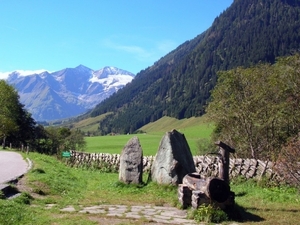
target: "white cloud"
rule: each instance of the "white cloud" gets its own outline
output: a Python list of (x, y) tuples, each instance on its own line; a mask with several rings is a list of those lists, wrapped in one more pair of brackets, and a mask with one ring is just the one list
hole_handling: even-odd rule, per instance
[(151, 57), (151, 53), (149, 52), (145, 49), (139, 46), (135, 45), (123, 45), (112, 41), (107, 39), (108, 40), (103, 41), (103, 43), (105, 46), (106, 47), (119, 51), (125, 52), (135, 56), (137, 58), (142, 59), (146, 59), (150, 57)]
[(107, 39), (103, 41), (103, 44), (107, 47), (115, 50), (120, 51), (126, 52), (132, 55), (137, 59), (141, 61), (145, 61), (152, 62), (157, 60), (177, 47), (177, 44), (173, 41), (169, 40), (165, 40), (160, 42), (154, 43), (151, 44), (153, 45), (147, 48), (136, 45), (123, 45), (108, 39)]
[(0, 72), (0, 79), (6, 79), (11, 72)]
[(159, 42), (157, 45), (157, 49), (161, 52), (165, 54), (166, 54), (175, 49), (175, 48), (179, 45), (174, 42), (175, 41), (169, 40), (164, 40), (166, 41)]
[(7, 79), (9, 74), (11, 74), (13, 72), (18, 72), (20, 76), (26, 76), (34, 74), (38, 74), (46, 71), (48, 70), (42, 69), (38, 70), (18, 70), (7, 72), (0, 72), (0, 79)]

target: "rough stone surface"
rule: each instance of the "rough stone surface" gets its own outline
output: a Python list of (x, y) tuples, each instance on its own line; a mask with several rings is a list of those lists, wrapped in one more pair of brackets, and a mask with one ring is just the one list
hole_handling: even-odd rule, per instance
[[(116, 218), (131, 219), (142, 220), (144, 224), (171, 224), (190, 225), (194, 225), (198, 224), (193, 220), (187, 219), (187, 211), (178, 209), (174, 207), (159, 207), (146, 205), (144, 206), (133, 206), (129, 207), (122, 205), (99, 205), (97, 206), (90, 206), (84, 207), (75, 212), (84, 213), (96, 215), (101, 215), (101, 219), (104, 220), (106, 219), (104, 217)], [(70, 212), (74, 213), (74, 211), (70, 211), (69, 209), (75, 209), (71, 206), (67, 207), (59, 210), (63, 213), (70, 213)], [(111, 224), (109, 220), (107, 224)], [(47, 207), (48, 209), (52, 207)], [(127, 224), (131, 224), (124, 222)]]
[[(270, 161), (264, 161), (253, 159), (230, 158), (229, 173), (230, 171), (230, 178), (240, 177), (260, 179), (265, 176), (274, 181), (279, 182), (283, 179), (280, 175), (273, 170), (273, 163)], [(91, 153), (71, 151), (71, 155), (70, 159), (68, 163), (70, 166), (79, 167), (86, 167), (95, 166), (99, 168), (111, 169), (113, 171), (119, 171), (120, 161), (120, 154), (98, 153)], [(198, 155), (193, 157), (197, 173), (201, 174), (201, 176), (206, 177), (212, 176), (217, 177), (219, 176), (219, 157), (214, 156), (210, 155)], [(143, 156), (143, 173), (147, 173), (151, 171), (152, 164), (155, 158), (154, 156)]]
[(143, 165), (143, 155), (141, 146), (138, 137), (134, 136), (136, 137), (131, 138), (128, 142), (123, 149), (121, 153), (120, 160), (119, 179), (120, 181), (128, 184), (133, 183), (137, 184), (142, 183)]
[[(67, 212), (75, 212), (76, 211), (74, 207), (73, 206), (70, 206), (66, 207), (60, 211)], [(48, 209), (52, 207), (50, 205), (49, 204), (47, 207)], [(53, 203), (52, 206), (54, 206)]]
[(182, 183), (182, 180), (185, 175), (196, 171), (194, 161), (188, 144), (184, 135), (175, 130), (170, 131), (172, 132), (167, 132), (162, 139), (157, 153), (151, 169), (151, 175), (152, 181), (156, 182), (159, 184), (169, 184), (176, 185)]

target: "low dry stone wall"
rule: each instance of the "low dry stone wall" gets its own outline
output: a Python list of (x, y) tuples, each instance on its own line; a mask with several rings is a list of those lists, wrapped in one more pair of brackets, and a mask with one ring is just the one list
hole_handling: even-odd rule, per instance
[[(248, 179), (253, 178), (269, 177), (267, 178), (278, 180), (279, 178), (277, 174), (272, 170), (273, 163), (269, 161), (264, 161), (252, 159), (238, 159), (230, 158), (230, 168), (229, 172), (231, 178), (241, 176)], [(120, 154), (98, 153), (87, 153), (81, 152), (71, 151), (71, 156), (68, 162), (71, 166), (78, 167), (88, 167), (111, 171), (118, 171), (120, 164)], [(219, 170), (218, 162), (219, 158), (212, 156), (193, 156), (196, 170), (200, 175), (205, 177), (212, 176), (218, 176)], [(155, 158), (154, 156), (143, 156), (143, 172), (150, 172), (152, 164)]]
[[(230, 178), (238, 177), (239, 176), (244, 177), (248, 179), (253, 178), (259, 179), (265, 177), (276, 180), (280, 179), (276, 173), (272, 169), (273, 163), (269, 161), (264, 161), (253, 159), (245, 159), (237, 158), (239, 159), (230, 158), (229, 174)], [(211, 156), (194, 156), (195, 167), (197, 172), (205, 177), (214, 176), (218, 176), (219, 170), (218, 162), (219, 158)]]
[[(81, 167), (87, 167), (87, 168), (91, 167), (101, 169), (105, 169), (105, 168), (112, 171), (118, 171), (120, 166), (120, 154), (98, 153), (86, 153), (82, 152), (70, 151), (71, 155), (69, 162), (70, 166)], [(153, 156), (144, 156), (143, 159), (143, 172), (149, 172), (154, 158)]]

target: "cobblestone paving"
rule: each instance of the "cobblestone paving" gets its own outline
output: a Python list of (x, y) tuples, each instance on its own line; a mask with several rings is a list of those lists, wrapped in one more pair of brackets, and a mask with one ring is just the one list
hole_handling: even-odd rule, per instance
[[(72, 205), (64, 208), (60, 210), (63, 212), (74, 212), (94, 214), (98, 214), (114, 217), (126, 218), (137, 219), (144, 219), (161, 224), (175, 224), (196, 225), (195, 221), (186, 219), (187, 216), (186, 211), (178, 209), (174, 207), (170, 207), (148, 206), (150, 205), (142, 206), (136, 206), (114, 205), (99, 205), (97, 206), (83, 207), (77, 211)], [(53, 207), (53, 205), (48, 205), (47, 208)]]

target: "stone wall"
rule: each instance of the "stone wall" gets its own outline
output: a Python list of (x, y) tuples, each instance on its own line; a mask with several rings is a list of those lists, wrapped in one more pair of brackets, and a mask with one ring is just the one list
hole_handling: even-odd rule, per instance
[[(237, 158), (239, 159), (230, 158), (230, 163), (229, 174), (230, 178), (241, 176), (247, 178), (247, 179), (251, 178), (255, 178), (259, 179), (263, 177), (266, 177), (277, 180), (280, 179), (276, 173), (272, 169), (273, 163), (269, 161), (264, 161), (253, 159), (245, 159)], [(219, 158), (211, 156), (194, 156), (194, 159), (196, 170), (198, 173), (206, 177), (211, 176), (218, 176), (218, 170), (219, 172), (218, 163)]]
[[(71, 155), (71, 156), (68, 163), (72, 166), (79, 167), (89, 167), (98, 168), (100, 169), (104, 167), (108, 168), (108, 169), (113, 171), (117, 171), (119, 170), (120, 162), (120, 154), (98, 153), (86, 153), (82, 152), (70, 151)], [(153, 156), (144, 156), (143, 159), (143, 172), (149, 172), (154, 158)]]
[[(242, 176), (248, 179), (251, 178), (260, 178), (264, 176), (272, 179), (279, 180), (278, 176), (272, 169), (274, 163), (259, 160), (251, 159), (238, 159), (230, 158), (230, 168), (229, 172), (231, 178)], [(87, 153), (81, 152), (71, 151), (71, 156), (68, 162), (71, 166), (78, 167), (91, 167), (101, 169), (106, 169), (110, 171), (118, 171), (120, 164), (120, 154), (96, 153)], [(218, 158), (213, 156), (194, 156), (193, 158), (195, 163), (196, 171), (203, 176), (218, 176)], [(143, 172), (150, 172), (151, 166), (153, 161), (155, 157), (151, 156), (143, 156)]]

